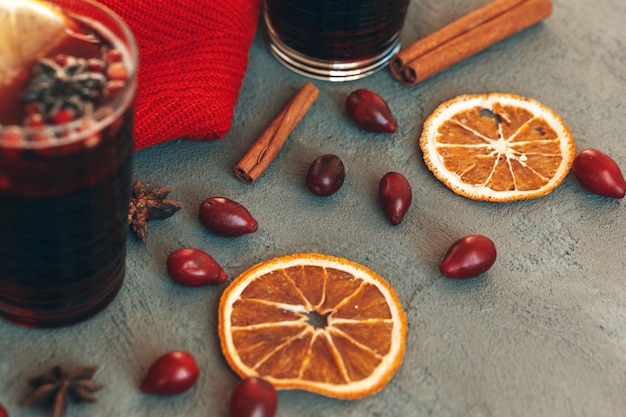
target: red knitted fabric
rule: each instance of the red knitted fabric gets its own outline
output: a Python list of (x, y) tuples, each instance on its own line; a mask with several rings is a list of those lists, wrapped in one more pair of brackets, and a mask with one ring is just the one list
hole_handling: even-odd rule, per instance
[(140, 149), (172, 139), (183, 138), (194, 140), (204, 140), (222, 138), (231, 127), (234, 109), (247, 65), (249, 49), (253, 39), (259, 17), (261, 0), (99, 0), (122, 17), (134, 33), (139, 49), (140, 61), (136, 102), (135, 148)]

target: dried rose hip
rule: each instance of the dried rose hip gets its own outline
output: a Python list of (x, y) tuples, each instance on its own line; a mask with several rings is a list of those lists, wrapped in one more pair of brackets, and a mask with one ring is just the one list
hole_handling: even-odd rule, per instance
[(442, 274), (449, 278), (470, 278), (481, 274), (487, 271), (495, 262), (497, 253), (494, 243), (487, 237), (480, 235), (471, 235), (462, 238), (453, 243), (445, 255), (443, 260), (440, 264), (439, 269)]
[(397, 123), (393, 116), (386, 102), (377, 94), (369, 90), (363, 89), (358, 89), (349, 94), (346, 99), (345, 106), (347, 113), (354, 122), (362, 129), (373, 132), (390, 133), (394, 133), (397, 128)]
[(274, 417), (277, 409), (277, 394), (275, 389), (271, 383), (259, 377), (248, 377), (239, 383), (231, 395), (230, 412), (230, 417)]
[(150, 367), (140, 386), (141, 392), (166, 396), (179, 394), (189, 389), (195, 384), (199, 377), (200, 372), (194, 357), (190, 353), (183, 351), (172, 351), (159, 357)]
[(199, 286), (221, 284), (225, 282), (228, 277), (228, 275), (220, 265), (207, 253), (199, 249), (193, 248), (182, 248), (173, 252), (168, 256), (166, 264), (169, 276), (176, 281), (182, 284), (195, 287)]
[(343, 184), (345, 179), (345, 168), (343, 162), (337, 155), (327, 154), (318, 157), (312, 162), (307, 172), (306, 181), (307, 186), (312, 193), (319, 196), (328, 196), (337, 192)]
[(612, 158), (598, 150), (594, 149), (585, 149), (578, 154), (574, 159), (572, 169), (577, 179), (582, 186), (589, 191), (598, 195), (618, 199), (622, 199), (626, 194), (626, 182), (622, 173), (618, 165)]
[(258, 228), (258, 223), (244, 206), (234, 201), (224, 197), (210, 197), (202, 202), (199, 209), (198, 218), (202, 225), (210, 231), (219, 235), (229, 237), (235, 237), (250, 233), (256, 232)]
[(397, 172), (387, 172), (381, 179), (379, 183), (379, 199), (383, 209), (393, 226), (401, 223), (412, 202), (412, 192), (411, 187), (407, 179), (401, 174)]

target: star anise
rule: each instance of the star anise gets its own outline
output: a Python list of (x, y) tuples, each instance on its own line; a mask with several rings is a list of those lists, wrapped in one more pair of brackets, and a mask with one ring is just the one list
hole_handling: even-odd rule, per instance
[(83, 116), (89, 103), (94, 104), (101, 98), (107, 79), (105, 75), (101, 72), (91, 70), (87, 60), (73, 57), (64, 57), (62, 64), (53, 59), (44, 58), (36, 62), (33, 67), (33, 75), (29, 82), (25, 92), (21, 95), (21, 100), (26, 104), (37, 104), (42, 117), (49, 122), (53, 120), (55, 114), (61, 110), (70, 110), (77, 117)]
[(136, 234), (139, 239), (145, 244), (147, 239), (147, 221), (165, 219), (170, 217), (182, 208), (182, 204), (165, 197), (172, 191), (168, 188), (154, 188), (149, 191), (142, 181), (138, 180), (134, 182), (132, 195), (129, 206), (128, 221), (132, 231)]
[(28, 381), (34, 390), (29, 396), (22, 401), (21, 406), (45, 406), (52, 405), (52, 417), (61, 417), (69, 402), (96, 402), (97, 400), (92, 394), (104, 387), (104, 386), (93, 381), (92, 378), (99, 367), (95, 365), (93, 366), (81, 366), (68, 371), (59, 366), (55, 366), (49, 373), (38, 376)]

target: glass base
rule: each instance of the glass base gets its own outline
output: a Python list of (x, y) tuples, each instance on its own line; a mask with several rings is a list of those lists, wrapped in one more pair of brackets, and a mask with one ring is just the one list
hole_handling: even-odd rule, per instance
[(264, 17), (269, 49), (276, 59), (289, 69), (299, 74), (315, 79), (336, 82), (355, 80), (365, 77), (374, 73), (385, 67), (393, 55), (400, 50), (400, 37), (398, 32), (388, 48), (379, 54), (362, 59), (341, 61), (332, 61), (315, 58), (304, 55), (286, 45), (280, 38), (272, 26), (266, 11)]
[(115, 271), (109, 282), (102, 288), (102, 292), (95, 297), (82, 300), (74, 305), (63, 307), (59, 307), (53, 310), (43, 308), (39, 310), (35, 310), (0, 304), (0, 319), (21, 327), (32, 329), (52, 329), (70, 326), (87, 320), (93, 317), (105, 309), (114, 300), (121, 289), (125, 278), (126, 266), (126, 257), (124, 252), (115, 267)]

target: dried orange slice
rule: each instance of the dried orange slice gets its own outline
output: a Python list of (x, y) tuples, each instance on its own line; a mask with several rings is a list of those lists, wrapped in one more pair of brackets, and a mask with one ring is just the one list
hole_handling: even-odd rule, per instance
[(476, 200), (504, 202), (540, 197), (552, 191), (562, 182), (571, 168), (576, 151), (574, 140), (568, 127), (556, 112), (536, 100), (507, 93), (491, 93), (476, 95), (462, 95), (442, 104), (426, 119), (420, 141), (420, 145), (426, 164), (436, 177), (457, 194)]
[(340, 399), (357, 399), (377, 392), (390, 380), (402, 362), (405, 349), (406, 319), (399, 299), (389, 284), (377, 274), (363, 266), (341, 258), (317, 254), (297, 254), (284, 256), (265, 261), (245, 271), (227, 287), (221, 298), (219, 308), (219, 334), (223, 353), (230, 366), (240, 377), (259, 376), (269, 381), (278, 389), (300, 389)]

